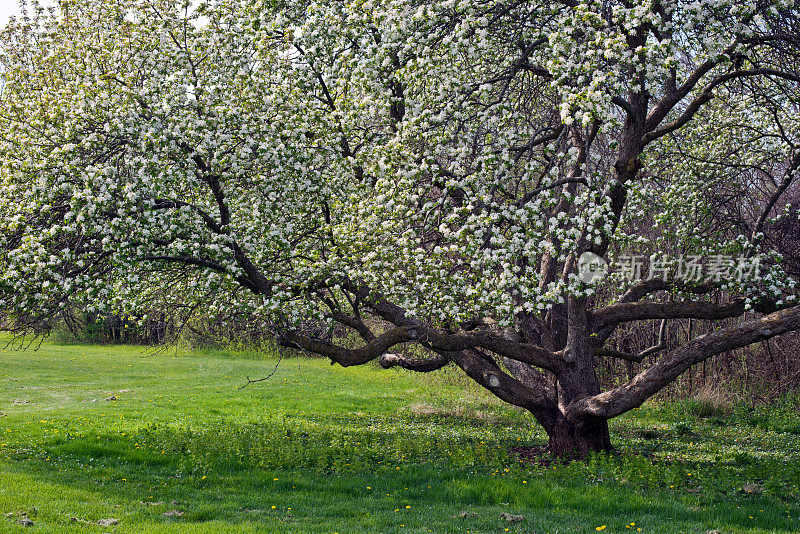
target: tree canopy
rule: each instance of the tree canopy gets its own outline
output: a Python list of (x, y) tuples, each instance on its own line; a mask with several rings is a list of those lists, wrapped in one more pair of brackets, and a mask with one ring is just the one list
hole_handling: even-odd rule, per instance
[[(797, 204), (800, 157), (800, 14), (791, 0), (702, 1), (660, 0), (548, 0), (299, 2), (222, 0), (191, 5), (173, 0), (64, 0), (52, 14), (33, 8), (2, 33), (3, 90), (0, 105), (0, 304), (21, 331), (48, 322), (71, 304), (124, 313), (158, 305), (189, 316), (238, 314), (260, 319), (284, 342), (348, 366), (374, 361), (426, 372), (453, 363), (498, 397), (529, 410), (550, 434), (553, 453), (609, 448), (606, 420), (639, 405), (692, 365), (715, 354), (799, 329)], [(594, 370), (598, 359), (610, 357), (638, 362), (658, 354), (628, 382), (603, 393)], [(632, 354), (615, 347), (615, 333), (626, 324), (660, 320), (662, 333), (654, 346)], [(726, 321), (693, 338), (670, 344), (662, 339), (666, 322), (686, 318)], [(319, 338), (308, 322), (355, 333), (361, 343)], [(588, 260), (611, 268), (608, 276), (585, 277), (582, 269)]]

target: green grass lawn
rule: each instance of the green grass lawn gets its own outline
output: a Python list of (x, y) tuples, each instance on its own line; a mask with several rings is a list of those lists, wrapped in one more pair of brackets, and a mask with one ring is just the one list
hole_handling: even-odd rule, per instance
[[(705, 419), (695, 418), (690, 405), (650, 405), (613, 422), (612, 439), (622, 454), (563, 465), (525, 465), (509, 450), (516, 445), (543, 445), (544, 437), (526, 414), (500, 404), (450, 370), (424, 376), (369, 366), (349, 370), (314, 359), (285, 358), (270, 379), (237, 390), (247, 379), (268, 376), (278, 361), (271, 355), (75, 345), (44, 344), (36, 351), (0, 350), (0, 514), (0, 531), (73, 532), (409, 532), (598, 532), (800, 532), (800, 442), (797, 406), (790, 403), (776, 413), (737, 412)], [(502, 513), (525, 516), (519, 523), (502, 519)], [(96, 521), (114, 518), (119, 524), (100, 526)], [(21, 526), (26, 517), (34, 526)]]

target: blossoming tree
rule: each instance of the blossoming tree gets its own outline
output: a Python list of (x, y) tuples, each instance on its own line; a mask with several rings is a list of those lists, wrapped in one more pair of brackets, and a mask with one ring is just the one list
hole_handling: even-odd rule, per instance
[[(284, 343), (324, 356), (346, 367), (373, 361), (428, 373), (451, 363), (503, 401), (528, 409), (549, 434), (551, 453), (562, 455), (609, 449), (608, 419), (640, 405), (696, 362), (800, 328), (795, 285), (770, 237), (781, 221), (798, 217), (787, 199), (796, 195), (800, 157), (800, 17), (791, 0), (485, 0), (356, 0), (352, 2), (220, 1), (192, 6), (172, 0), (63, 0), (57, 13), (30, 8), (27, 17), (10, 23), (3, 35), (3, 87), (0, 109), (0, 304), (17, 329), (35, 328), (77, 301), (98, 310), (133, 310), (155, 305), (204, 314), (236, 313), (264, 319)], [(656, 345), (632, 352), (615, 349), (615, 334), (628, 324), (662, 321)], [(637, 361), (637, 373), (627, 382), (602, 392), (596, 369), (603, 357)], [(662, 332), (670, 322), (688, 318), (718, 322), (698, 336), (665, 340)], [(352, 331), (360, 343), (321, 339), (302, 326), (310, 321)], [(731, 204), (740, 207), (735, 226), (727, 215)], [(722, 192), (737, 194), (733, 203), (719, 204)], [(620, 269), (653, 255), (642, 269)]]

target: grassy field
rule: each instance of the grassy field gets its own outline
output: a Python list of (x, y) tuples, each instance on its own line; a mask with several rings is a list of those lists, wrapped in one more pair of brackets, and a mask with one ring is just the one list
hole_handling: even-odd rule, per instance
[[(564, 465), (526, 465), (509, 450), (518, 445), (543, 445), (544, 437), (526, 414), (502, 405), (446, 369), (436, 375), (422, 377), (397, 370), (335, 368), (320, 360), (285, 358), (270, 379), (238, 389), (247, 379), (267, 376), (278, 362), (274, 355), (170, 350), (159, 352), (137, 348), (44, 344), (38, 350), (13, 351), (7, 346), (0, 354), (0, 511), (0, 532), (386, 532), (390, 533), (453, 532), (800, 532), (800, 401), (791, 398), (769, 411), (735, 407), (724, 411), (694, 403), (646, 406), (613, 422), (612, 439), (622, 453)], [(500, 514), (524, 515), (522, 521), (510, 522)]]

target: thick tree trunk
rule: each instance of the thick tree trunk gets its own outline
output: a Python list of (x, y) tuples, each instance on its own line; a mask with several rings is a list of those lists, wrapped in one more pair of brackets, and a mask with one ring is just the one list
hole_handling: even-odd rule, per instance
[(565, 354), (566, 367), (558, 374), (558, 413), (552, 426), (546, 429), (549, 437), (549, 451), (551, 455), (567, 458), (582, 458), (593, 452), (610, 451), (611, 447), (607, 418), (596, 418), (576, 420), (566, 416), (567, 409), (574, 402), (600, 393), (600, 385), (596, 374), (594, 356), (594, 346), (590, 336), (586, 311), (586, 301), (582, 299), (569, 299)]
[(573, 422), (564, 417), (559, 417), (552, 428), (548, 430), (549, 441), (548, 446), (548, 451), (551, 455), (562, 458), (582, 458), (593, 452), (609, 451), (613, 450), (610, 440), (607, 419), (601, 419), (578, 422)]

